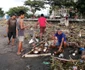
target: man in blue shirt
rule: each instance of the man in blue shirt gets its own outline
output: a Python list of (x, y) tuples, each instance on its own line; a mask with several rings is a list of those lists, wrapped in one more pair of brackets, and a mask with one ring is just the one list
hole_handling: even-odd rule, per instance
[(55, 35), (55, 41), (54, 41), (56, 46), (60, 49), (57, 51), (61, 51), (62, 47), (62, 46), (66, 47), (66, 35), (61, 31), (63, 30), (59, 29), (58, 30)]

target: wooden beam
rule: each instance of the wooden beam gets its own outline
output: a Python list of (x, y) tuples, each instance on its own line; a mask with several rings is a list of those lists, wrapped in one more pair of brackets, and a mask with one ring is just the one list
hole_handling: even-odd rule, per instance
[(51, 53), (47, 53), (41, 54), (29, 54), (27, 53), (22, 56), (23, 57), (35, 57), (46, 56), (51, 56)]

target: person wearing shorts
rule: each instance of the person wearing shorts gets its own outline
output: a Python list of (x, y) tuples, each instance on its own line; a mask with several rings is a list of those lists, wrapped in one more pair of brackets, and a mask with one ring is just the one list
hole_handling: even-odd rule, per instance
[(40, 40), (42, 40), (42, 37), (45, 32), (46, 26), (48, 24), (46, 19), (42, 13), (40, 17), (38, 20), (37, 24), (35, 24), (40, 26)]
[(55, 45), (59, 48), (59, 52), (64, 45), (65, 48), (67, 44), (66, 43), (66, 35), (61, 31), (63, 30), (59, 29), (58, 30), (55, 35), (55, 40), (58, 40), (56, 41), (55, 41)]
[(40, 33), (44, 34), (45, 32), (46, 27), (40, 27)]
[(25, 12), (21, 10), (19, 13), (19, 16), (17, 20), (17, 24), (18, 34), (19, 43), (18, 46), (18, 50), (17, 55), (20, 55), (23, 50), (22, 44), (24, 41), (24, 32), (25, 28), (29, 27), (27, 26), (25, 26), (24, 23), (24, 16), (25, 18), (24, 14), (25, 16)]
[(12, 14), (11, 18), (7, 21), (7, 25), (8, 25), (7, 29), (8, 37), (8, 44), (10, 44), (11, 40), (10, 42), (12, 36), (12, 45), (14, 45), (14, 41), (16, 37), (16, 21), (17, 23), (16, 18), (16, 14)]

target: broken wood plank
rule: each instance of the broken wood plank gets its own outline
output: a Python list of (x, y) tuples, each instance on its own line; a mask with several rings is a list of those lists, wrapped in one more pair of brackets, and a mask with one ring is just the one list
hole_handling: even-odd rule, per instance
[(29, 54), (27, 53), (22, 56), (23, 57), (35, 57), (46, 56), (51, 56), (51, 53), (47, 53), (41, 54)]

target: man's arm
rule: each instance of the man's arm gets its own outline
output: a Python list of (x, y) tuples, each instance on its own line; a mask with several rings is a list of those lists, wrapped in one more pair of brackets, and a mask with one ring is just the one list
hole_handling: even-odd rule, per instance
[(8, 29), (10, 22), (10, 18), (7, 22), (7, 29), (6, 30), (8, 34)]
[(24, 26), (24, 23), (21, 19), (20, 24), (20, 28), (23, 29), (27, 28), (29, 26)]
[(64, 40), (64, 39), (63, 37), (61, 43), (59, 47), (59, 51), (61, 51)]
[(39, 19), (35, 25), (36, 29), (39, 24)]
[(45, 23), (49, 26), (50, 26), (52, 25), (48, 23), (46, 19)]

